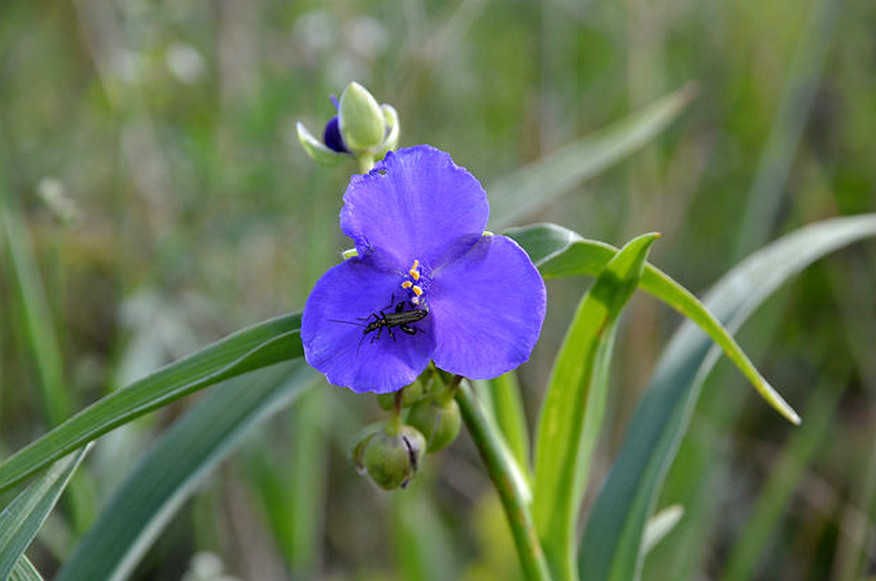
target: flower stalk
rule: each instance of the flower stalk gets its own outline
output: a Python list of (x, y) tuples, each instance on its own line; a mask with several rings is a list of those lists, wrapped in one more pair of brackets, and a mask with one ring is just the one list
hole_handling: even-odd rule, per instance
[(393, 404), (386, 422), (385, 431), (388, 435), (396, 435), (399, 433), (402, 426), (402, 409), (403, 397), (405, 388), (396, 391), (393, 397)]
[(360, 173), (367, 174), (374, 166), (376, 162), (373, 153), (365, 153), (356, 157), (359, 167)]
[(456, 400), (460, 408), (463, 420), (476, 446), (488, 473), (498, 493), (507, 517), (525, 579), (529, 581), (550, 581), (551, 575), (535, 527), (530, 510), (531, 492), (518, 464), (502, 439), (498, 430), (484, 413), (469, 385), (460, 383), (463, 377), (457, 375), (454, 379), (459, 386), (455, 391)]

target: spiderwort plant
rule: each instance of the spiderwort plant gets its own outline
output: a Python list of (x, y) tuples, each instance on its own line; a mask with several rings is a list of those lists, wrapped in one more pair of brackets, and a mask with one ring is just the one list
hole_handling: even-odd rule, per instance
[[(365, 174), (353, 177), (344, 197), (340, 226), (356, 246), (316, 284), (302, 314), (292, 313), (251, 326), (106, 396), (0, 463), (1, 492), (111, 429), (185, 395), (239, 375), (303, 355), (332, 382), (358, 392), (374, 392), (390, 418), (369, 427), (354, 450), (354, 462), (384, 489), (403, 487), (414, 477), (422, 457), (449, 444), (464, 423), (501, 498), (525, 579), (637, 579), (648, 538), (655, 539), (649, 517), (706, 373), (713, 363), (705, 338), (685, 330), (676, 336), (632, 422), (630, 436), (589, 517), (583, 538), (577, 543), (580, 509), (605, 407), (612, 345), (621, 311), (636, 288), (647, 290), (704, 328), (776, 409), (796, 424), (800, 418), (762, 378), (720, 322), (689, 291), (645, 261), (655, 234), (640, 236), (619, 250), (551, 224), (537, 225), (509, 233), (531, 252), (545, 277), (584, 274), (597, 277), (579, 305), (556, 359), (537, 423), (535, 446), (529, 448), (524, 417), (507, 398), (485, 405), (462, 378), (492, 378), (527, 360), (539, 335), (545, 312), (545, 287), (529, 256), (511, 239), (484, 232), (489, 209), (481, 184), (443, 152), (425, 145), (392, 152), (399, 127), (363, 88), (351, 83), (340, 99), (338, 116), (328, 123), (322, 143), (302, 138), (309, 154), (357, 158)], [(161, 527), (156, 525), (197, 478), (222, 458), (249, 426), (258, 424), (310, 382), (310, 373), (298, 375), (293, 365), (273, 376), (248, 376), (244, 397), (231, 382), (201, 400), (130, 475), (57, 579), (125, 578)], [(859, 238), (876, 235), (876, 216), (861, 216), (813, 226), (779, 241), (734, 269), (714, 293), (712, 303), (736, 324), (785, 279), (819, 256)], [(54, 501), (43, 493), (56, 485), (57, 471), (51, 471), (0, 514), (0, 535), (15, 541), (0, 547), (0, 568), (23, 562), (22, 552)], [(0, 233), (11, 248), (16, 243), (14, 213), (0, 211)], [(161, 474), (170, 463), (175, 469), (158, 492), (145, 474)], [(506, 443), (516, 427), (520, 435), (514, 454)], [(628, 129), (635, 133), (654, 119), (650, 115)], [(506, 395), (516, 389), (506, 376), (503, 381)], [(23, 502), (35, 505), (33, 511), (15, 511)]]

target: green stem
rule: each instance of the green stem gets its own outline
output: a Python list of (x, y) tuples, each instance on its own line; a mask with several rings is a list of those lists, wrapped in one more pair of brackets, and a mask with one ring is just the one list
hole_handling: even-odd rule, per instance
[(501, 438), (500, 433), (489, 418), (484, 414), (469, 385), (463, 384), (456, 391), (456, 399), (461, 411), (462, 416), (502, 502), (513, 536), (526, 581), (549, 581), (551, 577), (536, 531), (529, 507), (531, 492), (520, 467)]
[(384, 433), (391, 436), (398, 435), (402, 426), (402, 415), (403, 394), (405, 387), (395, 392), (393, 400), (393, 405), (389, 412), (389, 416), (385, 424)]
[(356, 158), (360, 168), (361, 173), (364, 174), (368, 173), (374, 166), (375, 162), (373, 154), (366, 153), (358, 156)]

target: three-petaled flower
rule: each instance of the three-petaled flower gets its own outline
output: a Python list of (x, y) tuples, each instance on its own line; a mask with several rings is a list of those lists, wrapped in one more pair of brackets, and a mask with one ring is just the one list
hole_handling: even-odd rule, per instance
[(527, 361), (540, 333), (546, 306), (544, 281), (526, 253), (510, 238), (484, 233), (489, 211), (486, 194), (475, 177), (454, 163), (448, 154), (429, 146), (418, 146), (391, 152), (367, 174), (354, 176), (345, 193), (340, 218), (342, 231), (354, 241), (357, 255), (332, 268), (319, 280), (306, 302), (300, 329), (306, 360), (332, 383), (359, 392), (389, 393), (412, 383), (432, 360), (442, 370), (474, 379), (495, 378)]

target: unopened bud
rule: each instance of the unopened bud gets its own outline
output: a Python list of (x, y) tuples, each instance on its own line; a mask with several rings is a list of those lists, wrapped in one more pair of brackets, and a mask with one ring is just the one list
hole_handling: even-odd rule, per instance
[(448, 403), (441, 404), (430, 398), (419, 402), (411, 408), (406, 420), (408, 424), (418, 429), (424, 436), (427, 443), (427, 452), (431, 453), (439, 451), (452, 443), (460, 431), (461, 421), (460, 410), (455, 400), (451, 399)]
[(389, 490), (401, 487), (406, 487), (417, 471), (420, 459), (424, 452), (426, 445), (423, 435), (413, 427), (406, 425), (400, 428), (397, 433), (392, 435), (384, 431), (378, 433), (372, 436), (364, 446), (363, 462), (365, 469), (374, 482), (383, 489)]
[(339, 101), (331, 96), (337, 112), (326, 124), (322, 133), (322, 141), (315, 137), (300, 121), (296, 127), (299, 140), (308, 155), (322, 165), (335, 165), (347, 159), (357, 158), (366, 170), (375, 162), (384, 158), (387, 152), (396, 148), (399, 142), (400, 126), (397, 112), (391, 105), (378, 103), (368, 90), (358, 83), (352, 82), (344, 90)]
[(386, 135), (386, 123), (384, 113), (379, 104), (369, 91), (356, 82), (351, 82), (341, 94), (338, 114), (340, 134), (346, 147), (354, 153), (374, 151), (383, 143)]

